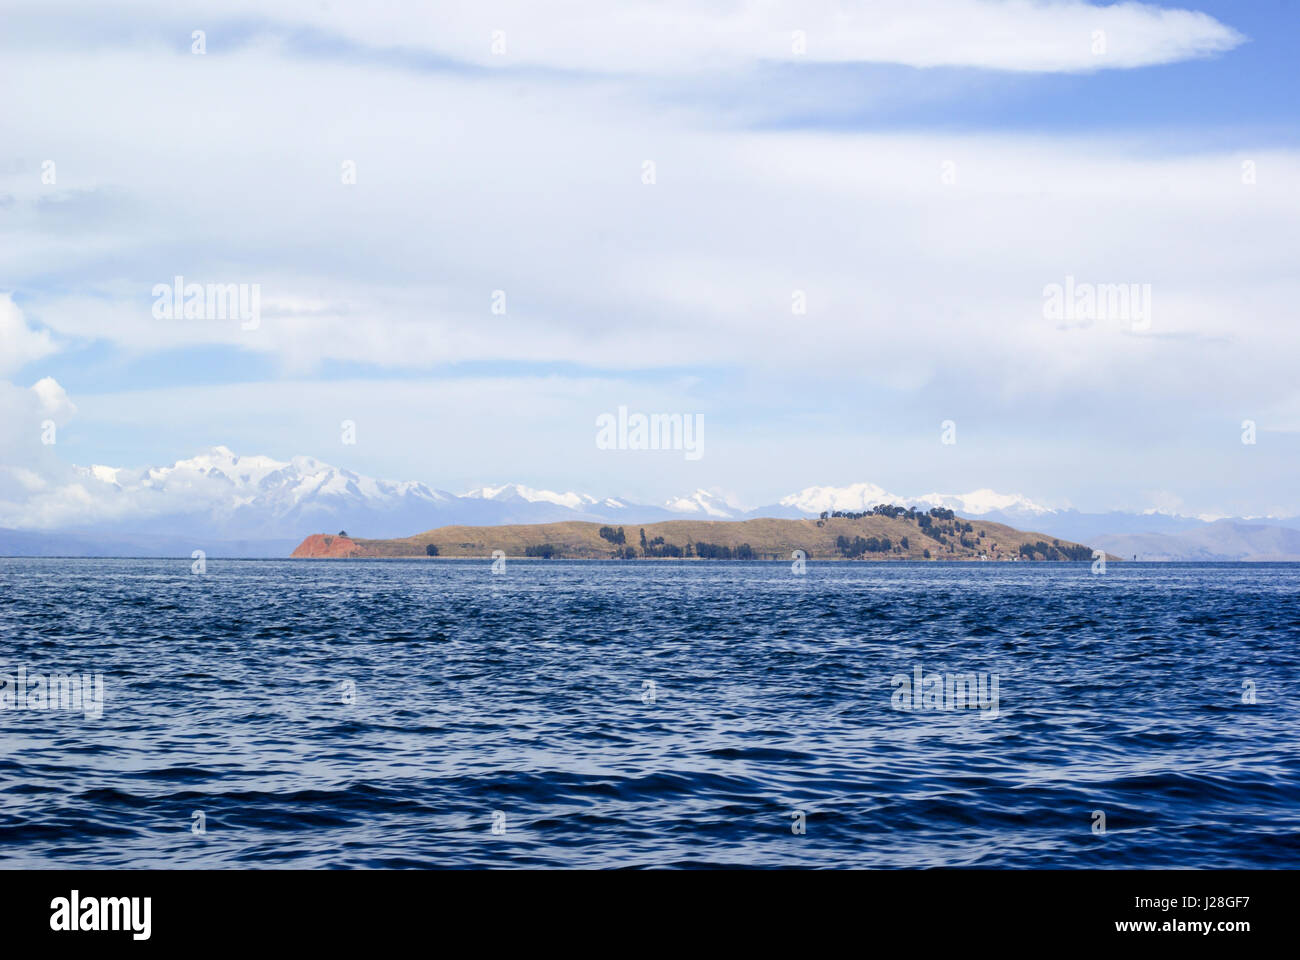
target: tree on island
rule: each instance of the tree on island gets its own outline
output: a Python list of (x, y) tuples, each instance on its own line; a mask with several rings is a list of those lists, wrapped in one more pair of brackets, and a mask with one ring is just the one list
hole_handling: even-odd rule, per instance
[(438, 547), (432, 543), (427, 543), (425, 549), (426, 556), (434, 557), (439, 555)]
[(683, 556), (683, 549), (673, 544), (666, 543), (664, 537), (658, 536), (647, 542), (643, 541), (642, 550), (644, 555), (648, 557), (673, 558), (679, 558)]

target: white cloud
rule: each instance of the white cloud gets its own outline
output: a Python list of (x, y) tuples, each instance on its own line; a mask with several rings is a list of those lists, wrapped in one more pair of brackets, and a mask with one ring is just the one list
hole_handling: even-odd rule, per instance
[(0, 379), (0, 526), (27, 526), (23, 518), (30, 514), (34, 500), (74, 475), (73, 468), (56, 454), (60, 432), (77, 410), (60, 384), (51, 378), (44, 378), (30, 388), (23, 388)]
[[(116, 198), (104, 226), (115, 248), (86, 247), (89, 226), (52, 216), (37, 178), (9, 178), (24, 236), (45, 252), (34, 265), (19, 244), (0, 253), (4, 275), (77, 292), (31, 295), (31, 315), (67, 338), (104, 338), (136, 353), (218, 343), (276, 356), (293, 372), (333, 358), (412, 370), (459, 361), (577, 362), (604, 368), (731, 364), (808, 369), (915, 391), (961, 356), (1006, 370), (993, 389), (1025, 394), (1051, 386), (1159, 379), (1173, 392), (1188, 389), (1182, 372), (1152, 360), (1191, 346), (1128, 336), (1115, 326), (1061, 331), (1042, 318), (1041, 290), (1069, 274), (1096, 283), (1150, 282), (1155, 291), (1154, 335), (1227, 339), (1227, 378), (1245, 383), (1252, 362), (1278, 372), (1298, 333), (1284, 320), (1298, 284), (1284, 251), (1300, 207), (1300, 159), (1294, 151), (1254, 152), (1261, 182), (1243, 186), (1236, 154), (1163, 156), (1139, 140), (708, 130), (687, 114), (632, 111), (591, 91), (522, 100), (513, 84), (376, 72), (311, 62), (286, 63), (250, 53), (226, 57), (215, 71), (187, 55), (144, 64), (127, 55), (100, 55), (83, 66), (87, 82), (48, 89), (45, 112), (11, 117), (18, 140), (53, 139), (52, 152), (77, 157), (97, 143), (96, 160), (63, 163), (64, 202), (76, 204), (79, 187)], [(193, 281), (261, 283), (263, 323), (251, 332), (234, 322), (154, 320), (149, 290), (178, 273)], [(199, 118), (158, 152), (157, 117)], [(41, 70), (36, 58), (0, 62), (2, 82)], [(340, 186), (339, 163), (357, 158), (359, 184)], [(645, 157), (657, 158), (659, 183), (639, 183)], [(793, 289), (808, 292), (807, 316), (790, 314)], [(837, 344), (834, 352), (790, 351), (790, 343)], [(509, 297), (505, 317), (488, 310), (495, 289)], [(863, 366), (859, 358), (887, 348), (891, 362)], [(955, 163), (956, 185), (941, 183), (941, 164)], [(1223, 356), (1199, 352), (1223, 379)], [(242, 104), (236, 126), (226, 112), (230, 102)], [(906, 349), (922, 330), (927, 349)], [(65, 282), (50, 283), (51, 262)]]
[[(1228, 51), (1245, 40), (1238, 32), (1203, 13), (1139, 3), (1098, 4), (1074, 0), (727, 0), (705, 4), (688, 0), (563, 0), (544, 4), (521, 0), (434, 4), (387, 2), (321, 4), (312, 0), (282, 0), (271, 7), (260, 0), (227, 0), (217, 20), (210, 5), (198, 0), (135, 4), (138, 20), (156, 25), (180, 22), (206, 26), (209, 54), (221, 54), (231, 42), (222, 24), (271, 21), (287, 28), (309, 27), (371, 47), (426, 51), (455, 61), (486, 66), (531, 66), (565, 71), (651, 75), (690, 74), (742, 68), (764, 60), (901, 64), (913, 67), (957, 66), (1009, 71), (1076, 72), (1163, 64)], [(794, 53), (794, 31), (804, 33), (804, 53)], [(1104, 47), (1097, 48), (1096, 31), (1105, 33)], [(82, 3), (60, 5), (80, 11)]]
[(22, 312), (13, 301), (10, 294), (0, 294), (0, 374), (12, 373), (27, 364), (55, 352), (56, 347), (47, 331), (33, 329), (28, 325)]
[(49, 418), (55, 418), (57, 422), (65, 422), (75, 414), (76, 408), (62, 386), (53, 377), (45, 377), (38, 381), (31, 387), (31, 391), (36, 397), (39, 403), (40, 412)]
[[(555, 67), (563, 72), (427, 70), (357, 51), (316, 55), (246, 30), (267, 12), (253, 2), (228, 5), (220, 22), (200, 5), (137, 4), (131, 46), (77, 45), (78, 21), (25, 45), (21, 15), (0, 41), (0, 125), (29, 161), (0, 169), (9, 243), (0, 244), (0, 275), (22, 292), (27, 319), (0, 306), (8, 370), (41, 358), (64, 340), (108, 341), (133, 359), (176, 350), (161, 380), (184, 381), (187, 348), (226, 345), (276, 359), (292, 376), (328, 361), (371, 364), (390, 375), (426, 375), (449, 363), (579, 365), (604, 370), (693, 369), (718, 382), (739, 369), (751, 382), (695, 391), (674, 373), (652, 409), (705, 410), (724, 390), (759, 412), (769, 392), (797, 388), (824, 419), (811, 430), (710, 424), (710, 443), (733, 442), (729, 474), (638, 476), (593, 485), (653, 500), (720, 480), (759, 499), (746, 481), (780, 448), (783, 477), (764, 480), (774, 496), (822, 478), (868, 476), (895, 489), (933, 489), (934, 481), (851, 461), (886, 432), (957, 415), (965, 442), (981, 419), (1019, 433), (1019, 449), (1067, 467), (1070, 430), (1097, 443), (1131, 444), (1139, 423), (1169, 444), (1179, 425), (1289, 404), (1299, 333), (1289, 319), (1300, 288), (1288, 250), (1300, 207), (1300, 155), (1294, 150), (1176, 153), (1152, 138), (740, 130), (713, 110), (655, 99), (663, 85), (602, 75), (734, 70), (754, 64), (795, 28), (809, 32), (809, 58), (1060, 71), (1164, 62), (1228, 48), (1241, 39), (1207, 16), (1132, 4), (950, 2), (919, 4), (705, 5), (449, 5), (434, 17), (416, 5), (277, 4), (275, 16), (379, 48), (427, 49), (452, 60)], [(570, 435), (588, 444), (588, 411), (581, 400), (558, 401), (526, 374), (501, 387), (460, 384), (438, 391), (331, 384), (301, 411), (288, 390), (252, 385), (209, 396), (183, 388), (88, 402), (86, 423), (101, 435), (132, 430), (135, 451), (170, 424), (170, 445), (157, 462), (223, 441), (241, 449), (330, 456), (336, 413), (369, 390), (383, 401), (366, 406), (390, 447), (367, 472), (469, 486), (508, 479), (583, 489), (583, 458), (565, 459)], [(1069, 274), (1091, 283), (1151, 282), (1156, 312), (1149, 335), (1099, 323), (1062, 327), (1043, 319), (1041, 290)], [(179, 273), (191, 281), (262, 284), (262, 325), (248, 332), (236, 322), (154, 320), (149, 290)], [(458, 411), (437, 433), (457, 473), (415, 441), (433, 409)], [(1029, 489), (974, 468), (960, 488)], [(598, 395), (602, 409), (630, 400), (636, 385), (616, 384)], [(187, 52), (191, 26), (208, 26), (208, 55)], [(893, 446), (892, 459), (936, 469), (923, 452)], [(528, 415), (483, 417), (505, 395)], [(58, 184), (41, 184), (39, 157), (58, 159)], [(509, 55), (492, 59), (489, 33), (506, 28)], [(493, 289), (507, 291), (508, 315), (488, 311)], [(357, 185), (340, 184), (342, 161), (357, 161)], [(791, 314), (792, 290), (807, 291), (808, 314)], [(656, 186), (639, 182), (644, 159), (658, 163)], [(1092, 30), (1106, 30), (1107, 55), (1091, 53)], [(1242, 185), (1242, 158), (1256, 162), (1258, 183)], [(232, 404), (223, 421), (201, 403)], [(939, 179), (946, 161), (955, 163), (955, 185)], [(101, 462), (122, 462), (99, 440)], [(992, 454), (987, 463), (1025, 469)]]

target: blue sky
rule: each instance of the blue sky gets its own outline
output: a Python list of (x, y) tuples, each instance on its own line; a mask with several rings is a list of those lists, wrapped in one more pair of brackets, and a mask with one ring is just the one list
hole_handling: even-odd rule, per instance
[[(165, 464), (214, 445), (286, 459), (303, 453), (378, 477), (421, 480), (452, 491), (506, 480), (656, 501), (704, 486), (757, 506), (809, 485), (869, 481), (907, 495), (991, 487), (1055, 505), (1242, 515), (1300, 513), (1293, 480), (1300, 426), (1294, 249), (1300, 190), (1292, 41), (1300, 15), (1289, 2), (1115, 5), (954, 0), (780, 4), (566, 4), (560, 14), (519, 3), (387, 7), (382, 13), (293, 1), (273, 4), (134, 3), (110, 17), (91, 3), (9, 4), (0, 50), (0, 232), (0, 525), (16, 522), (29, 495), (75, 496), (66, 466)], [(705, 456), (596, 449), (594, 418), (618, 408), (704, 415)], [(153, 317), (151, 288), (179, 274), (191, 282), (259, 284), (260, 325)], [(1062, 325), (1043, 316), (1044, 287), (1070, 276), (1089, 283), (1150, 286), (1150, 325), (1097, 317)], [(41, 422), (59, 421), (58, 444), (39, 446)], [(1258, 423), (1258, 443), (1241, 444), (1242, 420)], [(343, 419), (358, 424), (358, 443), (340, 442)], [(940, 423), (957, 423), (957, 444), (940, 443)], [(793, 290), (807, 294), (807, 314), (790, 312)], [(508, 297), (504, 317), (489, 310), (496, 289)], [(205, 30), (206, 53), (192, 53), (192, 30)], [(341, 183), (343, 162), (356, 162), (356, 184)], [(806, 53), (792, 52), (793, 30), (805, 31)], [(492, 31), (504, 30), (505, 53), (492, 52)]]

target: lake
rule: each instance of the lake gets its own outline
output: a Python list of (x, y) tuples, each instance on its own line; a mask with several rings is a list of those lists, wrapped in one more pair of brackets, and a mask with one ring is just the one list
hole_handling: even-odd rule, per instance
[(1113, 564), (1096, 576), (1088, 563), (938, 564), (809, 562), (802, 577), (784, 563), (511, 561), (496, 575), (489, 561), (210, 561), (198, 576), (188, 560), (0, 559), (0, 865), (11, 867), (330, 867), (1300, 867), (1300, 698), (1300, 564)]

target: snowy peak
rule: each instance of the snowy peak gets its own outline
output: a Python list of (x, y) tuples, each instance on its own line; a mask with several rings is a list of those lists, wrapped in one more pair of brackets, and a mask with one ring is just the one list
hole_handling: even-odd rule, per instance
[(311, 457), (297, 456), (286, 462), (265, 456), (240, 456), (223, 446), (217, 446), (193, 457), (180, 460), (169, 466), (149, 468), (133, 476), (128, 470), (96, 466), (91, 470), (94, 478), (126, 488), (136, 479), (140, 485), (158, 490), (167, 489), (213, 487), (213, 495), (233, 491), (238, 497), (270, 497), (296, 504), (320, 497), (334, 497), (354, 500), (379, 502), (407, 496), (436, 501), (448, 498), (418, 482), (393, 482), (378, 480), (330, 465)]
[[(49, 485), (33, 474), (9, 471), (28, 492), (29, 500), (19, 504), (0, 501), (0, 528), (68, 530), (103, 536), (164, 536), (200, 547), (213, 541), (293, 539), (339, 529), (374, 538), (407, 537), (427, 529), (458, 524), (481, 526), (582, 520), (618, 524), (649, 523), (672, 519), (719, 520), (810, 517), (826, 511), (864, 512), (884, 503), (927, 510), (935, 507), (1085, 543), (1120, 535), (1188, 536), (1175, 542), (1114, 542), (1122, 555), (1209, 557), (1211, 544), (1187, 540), (1207, 526), (1205, 520), (1159, 512), (1084, 514), (1066, 507), (1057, 511), (1018, 494), (984, 488), (961, 494), (898, 495), (866, 481), (843, 486), (813, 486), (751, 511), (720, 490), (701, 488), (654, 506), (617, 498), (533, 488), (517, 483), (483, 486), (459, 497), (418, 482), (379, 480), (302, 455), (285, 461), (266, 456), (240, 456), (225, 446), (216, 446), (167, 466), (127, 468), (99, 465), (71, 468), (69, 484)], [(1242, 538), (1230, 525), (1213, 524), (1217, 557), (1265, 557), (1291, 556), (1290, 541), (1260, 542), (1252, 546), (1227, 541)], [(1300, 529), (1300, 517), (1278, 522), (1290, 530)]]
[(985, 488), (964, 494), (928, 494), (909, 501), (908, 505), (944, 507), (963, 515), (981, 515), (997, 511), (1018, 515), (1044, 515), (1055, 511), (1018, 494), (1002, 494)]
[(293, 536), (320, 526), (331, 526), (336, 519), (364, 527), (373, 526), (385, 531), (433, 525), (437, 510), (456, 499), (421, 483), (381, 481), (301, 455), (286, 462), (265, 456), (239, 456), (225, 446), (217, 446), (169, 465), (138, 469), (97, 466), (75, 471), (81, 482), (89, 522), (117, 522), (132, 530), (155, 526), (165, 530), (180, 529), (215, 531), (233, 536)]
[(810, 487), (779, 500), (780, 505), (798, 509), (809, 514), (818, 514), (824, 511), (839, 511), (854, 512), (868, 510), (879, 504), (893, 504), (926, 508), (943, 507), (967, 516), (979, 516), (997, 511), (1020, 516), (1036, 516), (1053, 512), (1051, 508), (1043, 506), (1019, 494), (1003, 494), (986, 488), (963, 494), (945, 494), (933, 493), (915, 497), (902, 496), (888, 492), (875, 484), (863, 482), (842, 487), (822, 486)]
[(554, 491), (531, 488), (517, 483), (508, 483), (498, 486), (484, 486), (463, 494), (464, 498), (489, 500), (501, 502), (521, 501), (531, 503), (545, 502), (575, 510), (603, 502), (597, 498), (588, 494), (569, 492), (559, 493)]
[(151, 483), (165, 483), (172, 479), (192, 479), (203, 477), (227, 481), (238, 487), (255, 486), (271, 473), (285, 468), (289, 464), (264, 456), (240, 457), (224, 446), (216, 446), (191, 458), (180, 460), (168, 467), (151, 468), (145, 472)]
[(746, 511), (728, 497), (708, 490), (698, 489), (692, 493), (682, 497), (669, 498), (664, 504), (665, 509), (676, 513), (691, 514), (726, 519), (737, 517)]
[(795, 508), (809, 514), (818, 514), (824, 511), (843, 511), (858, 512), (867, 510), (879, 504), (889, 503), (902, 504), (905, 499), (889, 493), (875, 484), (867, 483), (857, 483), (845, 487), (813, 486), (783, 498), (778, 502), (783, 506)]
[(968, 516), (995, 515), (998, 519), (1032, 517), (1053, 512), (1020, 495), (984, 489), (965, 494), (932, 494), (905, 498), (871, 483), (809, 487), (755, 512), (722, 490), (701, 488), (654, 506), (611, 497), (530, 487), (517, 482), (482, 486), (459, 496), (435, 490), (421, 482), (379, 480), (303, 455), (284, 460), (262, 455), (242, 456), (224, 446), (215, 446), (169, 465), (131, 469), (98, 465), (77, 470), (78, 483), (65, 513), (78, 525), (100, 522), (135, 531), (196, 531), (230, 537), (302, 536), (342, 528), (373, 537), (405, 536), (442, 525), (552, 522), (572, 519), (632, 523), (684, 517), (705, 520), (736, 520), (764, 516), (814, 516), (824, 511), (862, 512), (884, 503), (925, 508), (942, 506)]
[[(700, 488), (686, 495), (668, 498), (660, 507), (643, 506), (623, 499), (529, 487), (517, 482), (482, 486), (458, 497), (432, 489), (421, 482), (379, 480), (302, 455), (284, 462), (265, 455), (241, 456), (224, 446), (215, 446), (171, 465), (134, 470), (97, 465), (78, 472), (91, 487), (127, 498), (134, 493), (162, 494), (173, 505), (224, 512), (250, 508), (279, 518), (298, 511), (319, 514), (348, 511), (357, 506), (386, 513), (401, 507), (453, 508), (476, 518), (544, 516), (553, 519), (566, 513), (621, 519), (635, 513), (688, 516), (717, 519), (735, 519), (755, 515), (721, 490)], [(1019, 494), (1005, 494), (986, 488), (963, 494), (932, 493), (914, 497), (900, 496), (872, 483), (862, 482), (843, 486), (811, 486), (781, 499), (771, 512), (815, 515), (825, 511), (864, 511), (885, 503), (924, 508), (943, 507), (971, 516), (999, 513), (1021, 517), (1040, 516), (1053, 511)]]

